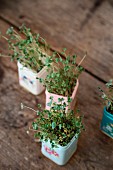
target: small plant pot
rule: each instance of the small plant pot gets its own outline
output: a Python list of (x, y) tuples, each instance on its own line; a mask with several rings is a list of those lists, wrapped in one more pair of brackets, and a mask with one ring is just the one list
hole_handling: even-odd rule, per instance
[(41, 150), (43, 154), (44, 155), (48, 158), (54, 162), (59, 165), (65, 165), (74, 153), (76, 151), (77, 147), (78, 138), (77, 140), (74, 136), (68, 145), (63, 147), (59, 145), (58, 144), (58, 148), (52, 148), (50, 143), (49, 141), (47, 142), (42, 142), (42, 146)]
[[(58, 95), (53, 93), (49, 93), (47, 90), (47, 88), (45, 92), (46, 94), (46, 109), (49, 110), (50, 110), (50, 106), (48, 106), (48, 104), (50, 101), (50, 96), (53, 96), (53, 101), (57, 103), (58, 103), (58, 98), (64, 98), (64, 102), (67, 104), (69, 103), (67, 101), (68, 99), (69, 98), (61, 95)], [(71, 97), (72, 98), (72, 102), (70, 104), (70, 109), (73, 110), (75, 105), (76, 99), (76, 94), (78, 89), (79, 83), (78, 79), (77, 82)], [(66, 107), (66, 111), (68, 108), (69, 107)]]
[(46, 67), (43, 68), (40, 72), (36, 73), (36, 72), (31, 70), (31, 69), (25, 67), (19, 62), (17, 63), (18, 67), (19, 81), (20, 86), (24, 87), (24, 88), (33, 94), (36, 95), (40, 94), (45, 88), (44, 87), (42, 84), (43, 83), (40, 83), (38, 79), (35, 78), (38, 77), (45, 78), (47, 74), (46, 69)]
[(104, 133), (113, 139), (113, 114), (109, 113), (106, 109), (106, 106), (103, 111), (103, 115), (101, 123), (101, 127), (100, 127), (103, 133)]

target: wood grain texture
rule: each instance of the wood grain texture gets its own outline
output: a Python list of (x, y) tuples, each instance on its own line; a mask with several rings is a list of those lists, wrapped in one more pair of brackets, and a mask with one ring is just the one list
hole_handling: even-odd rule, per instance
[(39, 32), (52, 46), (55, 49), (59, 51), (64, 47), (68, 48), (68, 52), (72, 54), (75, 52), (82, 57), (85, 51), (89, 52), (88, 53), (88, 57), (84, 62), (84, 67), (89, 71), (103, 80), (108, 81), (112, 77), (113, 61), (113, 52), (112, 48), (113, 36), (112, 32), (113, 20), (113, 8), (112, 1), (102, 1), (98, 0), (92, 1), (86, 0), (82, 1), (76, 0), (77, 1), (72, 0), (68, 1), (69, 0), (64, 0), (58, 1), (59, 0), (50, 1), (52, 0), (43, 1), (45, 0), (39, 1), (40, 0), (33, 1), (27, 0), (19, 0), (13, 1), (15, 0), (7, 1), (5, 0), (1, 2), (0, 15), (8, 21), (17, 26), (21, 25), (24, 22), (27, 26), (31, 27), (33, 31)]
[[(100, 86), (104, 89), (105, 87), (103, 83), (102, 83), (92, 76), (84, 72), (80, 77), (80, 85), (78, 91), (78, 104), (82, 114), (84, 114), (84, 123), (86, 131), (81, 134), (78, 144), (78, 148), (76, 152), (67, 164), (61, 167), (57, 165), (41, 154), (41, 144), (34, 142), (33, 136), (30, 132), (29, 136), (26, 132), (35, 117), (34, 113), (27, 110), (20, 110), (20, 103), (22, 102), (34, 108), (36, 108), (37, 103), (41, 103), (43, 108), (45, 107), (45, 94), (44, 92), (38, 96), (35, 96), (29, 93), (19, 86), (18, 81), (17, 64), (10, 62), (10, 58), (0, 58), (0, 170), (76, 170), (113, 170), (113, 140), (102, 133), (99, 128), (102, 115), (102, 111), (103, 107), (101, 103), (101, 100), (98, 95), (97, 87)], [(98, 8), (94, 8), (94, 1), (85, 0), (82, 2), (77, 0), (65, 1), (64, 0), (58, 1), (55, 0), (39, 1), (11, 0), (10, 1), (2, 0), (0, 7), (0, 15), (5, 18), (10, 22), (18, 26), (25, 21), (33, 30), (38, 32), (50, 42), (56, 50), (60, 50), (64, 46), (68, 47), (70, 52), (72, 53), (77, 50), (78, 53), (83, 54), (83, 48), (88, 48), (89, 54), (84, 66), (92, 73), (107, 80), (112, 76), (113, 63), (112, 50), (112, 14), (112, 4), (107, 1), (103, 1), (102, 5), (97, 5)], [(4, 33), (10, 25), (0, 19), (0, 30)], [(5, 41), (0, 41), (0, 51), (7, 53)]]
[[(65, 169), (74, 170), (76, 167), (76, 170), (93, 169), (99, 170), (103, 169), (104, 170), (108, 170), (106, 169), (112, 170), (113, 162), (112, 163), (113, 155), (113, 141), (109, 138), (101, 133), (99, 129), (99, 125), (101, 118), (102, 106), (100, 100), (97, 95), (96, 86), (103, 86), (102, 84), (87, 74), (83, 73), (80, 79), (80, 85), (78, 93), (78, 97), (79, 103), (81, 110), (85, 115), (84, 122), (86, 129), (86, 131), (82, 133), (78, 145), (78, 150), (71, 159), (68, 164), (62, 167), (56, 165), (41, 154), (40, 147), (40, 143), (35, 143), (31, 135), (27, 136), (26, 132), (31, 122), (35, 116), (32, 112), (26, 111), (28, 110), (21, 111), (20, 106), (20, 101), (35, 108), (37, 103), (41, 103), (44, 108), (45, 98), (45, 94), (43, 93), (39, 96), (34, 96), (30, 94), (19, 86), (18, 83), (17, 73), (11, 68), (6, 68), (2, 64), (2, 72), (4, 72), (3, 80), (0, 85), (0, 99), (1, 97), (0, 104), (1, 111), (0, 118), (0, 154), (1, 152), (0, 159), (1, 160), (0, 167), (1, 170), (6, 170), (13, 169), (11, 170), (21, 169), (25, 170), (29, 169), (31, 170), (40, 169), (53, 169), (57, 170), (60, 169), (67, 170)], [(3, 58), (2, 63), (6, 62)], [(14, 67), (16, 67), (15, 63), (13, 63)], [(10, 62), (6, 59), (8, 64)]]
[(3, 170), (29, 170), (43, 170), (41, 169), (48, 170), (68, 170), (87, 170), (87, 169), (91, 170), (95, 169), (96, 170), (112, 170), (113, 164), (113, 140), (103, 134), (99, 129), (99, 125), (101, 120), (102, 114), (102, 106), (100, 98), (98, 97), (97, 86), (100, 86), (104, 88), (104, 85), (86, 73), (83, 73), (80, 78), (80, 85), (78, 91), (78, 95), (79, 107), (84, 115), (84, 123), (86, 131), (82, 133), (79, 140), (78, 147), (77, 151), (66, 165), (62, 167), (58, 166), (48, 159), (41, 154), (41, 143), (34, 143), (33, 137), (31, 133), (29, 135), (26, 133), (31, 123), (35, 117), (34, 113), (27, 110), (20, 110), (20, 103), (22, 102), (36, 109), (36, 103), (41, 103), (44, 109), (45, 103), (45, 93), (43, 93), (39, 96), (34, 96), (23, 89), (18, 83), (17, 71), (11, 68), (16, 68), (16, 63), (12, 63), (12, 67), (7, 67), (6, 63), (9, 63), (9, 59), (0, 60), (1, 67), (0, 71), (3, 76), (0, 85), (0, 131), (0, 169)]

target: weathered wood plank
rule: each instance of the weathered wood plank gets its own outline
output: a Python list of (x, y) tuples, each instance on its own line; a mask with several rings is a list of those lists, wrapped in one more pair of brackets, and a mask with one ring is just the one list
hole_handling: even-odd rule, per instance
[(41, 103), (44, 108), (45, 98), (45, 94), (43, 93), (39, 96), (34, 96), (23, 89), (18, 84), (17, 70), (11, 68), (16, 68), (16, 64), (12, 62), (12, 67), (7, 67), (6, 63), (9, 63), (9, 59), (5, 59), (0, 60), (1, 67), (0, 72), (4, 73), (0, 85), (0, 106), (1, 110), (0, 119), (0, 161), (1, 159), (0, 166), (0, 170), (21, 170), (19, 169), (25, 170), (29, 170), (27, 169), (34, 170), (40, 170), (44, 169), (46, 170), (51, 169), (58, 170), (60, 169), (65, 170), (69, 169), (70, 170), (88, 170), (86, 169), (94, 170), (92, 169), (99, 170), (112, 170), (113, 164), (112, 159), (113, 161), (113, 140), (112, 140), (100, 132), (99, 126), (101, 119), (102, 106), (97, 91), (97, 86), (102, 86), (104, 85), (86, 73), (83, 73), (80, 78), (80, 84), (78, 92), (78, 99), (81, 110), (85, 116), (84, 118), (84, 122), (86, 129), (82, 134), (79, 141), (77, 151), (70, 160), (68, 164), (62, 167), (55, 164), (42, 155), (40, 150), (41, 144), (39, 143), (35, 143), (31, 134), (29, 136), (26, 132), (28, 128), (35, 116), (33, 113), (27, 110), (21, 111), (20, 106), (20, 102), (23, 102), (31, 106), (36, 108), (36, 103)]
[[(9, 58), (0, 58), (0, 154), (0, 169), (3, 170), (29, 170), (27, 169), (33, 170), (37, 169), (40, 170), (44, 169), (46, 170), (50, 169), (59, 170), (59, 169), (66, 170), (89, 170), (112, 170), (113, 164), (113, 140), (112, 140), (100, 132), (99, 128), (99, 124), (101, 120), (102, 105), (101, 104), (99, 96), (98, 98), (97, 86), (102, 86), (104, 85), (86, 73), (82, 73), (80, 80), (80, 85), (78, 93), (78, 99), (81, 110), (85, 116), (84, 121), (85, 126), (86, 130), (81, 136), (78, 145), (77, 151), (74, 155), (70, 160), (68, 164), (62, 167), (56, 165), (52, 162), (42, 155), (40, 150), (41, 144), (34, 142), (31, 134), (27, 136), (26, 132), (35, 115), (27, 110), (21, 111), (20, 107), (20, 103), (23, 102), (26, 104), (36, 108), (36, 103), (41, 103), (44, 108), (45, 102), (45, 94), (43, 93), (39, 96), (34, 96), (26, 91), (21, 87), (19, 86), (18, 81), (17, 68), (16, 63), (11, 63)], [(5, 31), (9, 26), (2, 21), (0, 21), (0, 30)], [(5, 46), (4, 42), (0, 42), (0, 50), (2, 49), (5, 53)], [(85, 30), (88, 24), (92, 28), (91, 18), (84, 27)], [(100, 32), (100, 27), (94, 28), (95, 32)], [(34, 30), (39, 28), (34, 23), (33, 30)], [(59, 48), (58, 39), (56, 38), (57, 43), (56, 48), (60, 49)], [(101, 8), (101, 13), (105, 7), (104, 4)], [(106, 79), (108, 71), (106, 70), (105, 79)], [(99, 15), (97, 10), (96, 16), (98, 19), (98, 15)], [(106, 2), (109, 7), (110, 12), (111, 8), (107, 2)], [(95, 16), (92, 20), (96, 22)], [(107, 58), (104, 62), (109, 62)], [(109, 28), (109, 23), (106, 28)], [(105, 69), (108, 69), (107, 64)], [(54, 41), (50, 38), (52, 43)], [(48, 33), (47, 38), (50, 34)], [(10, 13), (12, 11), (9, 9)], [(45, 32), (46, 37), (47, 32)], [(111, 75), (111, 70), (109, 70)], [(37, 1), (33, 1), (34, 3)], [(99, 42), (99, 38), (97, 42)], [(96, 61), (100, 61), (100, 59)], [(92, 67), (94, 68), (94, 64)], [(64, 37), (61, 38), (65, 39)], [(26, 3), (25, 2), (20, 3)], [(40, 29), (41, 32), (41, 26)]]
[(56, 0), (51, 2), (51, 0), (45, 1), (24, 1), (26, 0), (21, 1), (17, 0), (17, 1), (11, 0), (13, 1), (6, 1), (6, 0), (1, 3), (0, 15), (5, 18), (12, 23), (18, 26), (24, 22), (25, 23), (35, 31), (39, 32), (42, 36), (46, 38), (49, 43), (52, 44), (53, 48), (59, 51), (63, 47), (67, 47), (70, 53), (76, 52), (82, 56), (83, 56), (84, 51), (88, 51), (88, 57), (84, 63), (84, 67), (90, 71), (90, 72), (106, 81), (107, 81), (112, 77), (113, 59), (113, 53), (112, 46), (113, 36), (112, 32), (113, 20), (113, 14), (112, 9), (113, 9), (111, 1), (92, 1), (86, 0), (82, 1), (76, 0), (78, 1), (70, 0), (72, 1), (65, 0), (60, 1)]

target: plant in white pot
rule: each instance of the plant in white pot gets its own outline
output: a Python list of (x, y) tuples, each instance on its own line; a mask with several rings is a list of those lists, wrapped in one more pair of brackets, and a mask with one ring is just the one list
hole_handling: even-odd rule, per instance
[(5, 36), (1, 34), (1, 37), (5, 39), (8, 43), (9, 48), (10, 52), (9, 56), (11, 57), (11, 61), (12, 60), (16, 59), (18, 62), (19, 82), (19, 84), (32, 93), (36, 95), (41, 93), (44, 89), (44, 86), (36, 79), (37, 75), (39, 77), (45, 78), (47, 73), (46, 70), (45, 66), (46, 64), (46, 59), (49, 58), (48, 51), (49, 47), (46, 43), (44, 39), (38, 34), (32, 33), (31, 30), (24, 25), (23, 25), (19, 28), (20, 32), (18, 32), (12, 27), (8, 29), (6, 33), (8, 35), (6, 36)]
[[(80, 116), (77, 112), (75, 116), (75, 113), (71, 110), (69, 108), (67, 113), (66, 110), (66, 103), (65, 103), (63, 98), (59, 98), (59, 104), (53, 102), (53, 98), (51, 96), (50, 105), (51, 105), (50, 110), (46, 110), (46, 109), (41, 111), (37, 110), (33, 110), (37, 113), (37, 117), (35, 120), (32, 124), (32, 128), (29, 129), (34, 131), (34, 137), (39, 139), (42, 143), (42, 147), (41, 150), (43, 154), (54, 162), (60, 165), (65, 165), (74, 153), (76, 151), (77, 147), (78, 138), (81, 132), (84, 127), (82, 123), (82, 116)], [(24, 106), (22, 103), (22, 108), (26, 107), (28, 108), (30, 107)]]
[(85, 59), (86, 55), (83, 58), (77, 66), (76, 61), (77, 56), (76, 55), (70, 56), (69, 55), (67, 56), (65, 52), (66, 49), (63, 50), (63, 55), (65, 55), (65, 59), (62, 59), (61, 55), (59, 53), (55, 52), (54, 51), (54, 55), (52, 59), (54, 58), (54, 63), (50, 65), (52, 66), (48, 68), (49, 71), (46, 78), (45, 79), (41, 78), (38, 78), (43, 84), (46, 88), (46, 109), (50, 109), (50, 107), (48, 104), (51, 95), (52, 96), (53, 96), (55, 102), (59, 101), (58, 100), (58, 98), (62, 98), (63, 97), (65, 102), (66, 102), (68, 97), (70, 97), (72, 101), (70, 102), (70, 106), (72, 110), (74, 109), (76, 93), (78, 88), (79, 84), (78, 78), (80, 74), (83, 70), (83, 68), (81, 65), (82, 61)]
[(102, 94), (101, 96), (104, 101), (104, 104), (105, 106), (103, 110), (103, 114), (101, 124), (101, 129), (103, 133), (104, 133), (113, 139), (113, 80), (111, 80), (107, 83), (106, 84), (107, 88), (107, 92), (104, 92), (99, 86), (99, 89)]

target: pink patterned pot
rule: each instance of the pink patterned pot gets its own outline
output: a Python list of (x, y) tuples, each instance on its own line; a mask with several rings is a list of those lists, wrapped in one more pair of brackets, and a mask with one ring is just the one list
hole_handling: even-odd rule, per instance
[[(67, 104), (69, 103), (67, 101), (68, 99), (69, 98), (61, 95), (58, 95), (53, 93), (49, 93), (46, 88), (45, 94), (46, 92), (46, 109), (49, 110), (50, 110), (50, 106), (47, 105), (50, 101), (50, 96), (53, 96), (53, 101), (57, 103), (58, 103), (58, 98), (64, 98), (64, 102)], [(79, 84), (79, 83), (78, 79), (77, 82), (71, 97), (72, 98), (72, 102), (70, 103), (70, 109), (73, 110), (75, 105), (76, 99), (76, 95)], [(69, 106), (67, 106), (67, 110), (68, 108)]]

